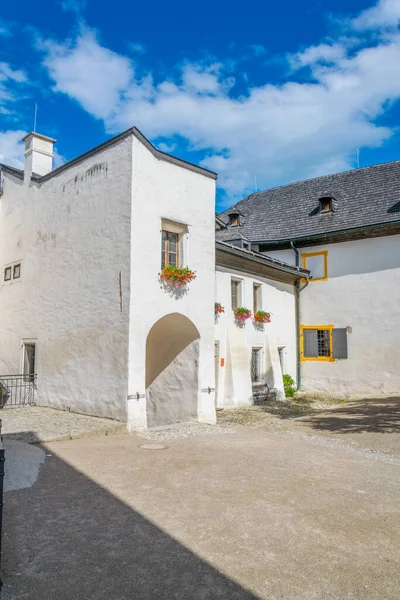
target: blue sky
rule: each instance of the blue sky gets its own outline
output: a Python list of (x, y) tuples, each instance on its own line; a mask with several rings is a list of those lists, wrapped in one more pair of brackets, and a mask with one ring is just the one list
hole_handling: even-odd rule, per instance
[(186, 1), (134, 3), (124, 1), (80, 0), (21, 0), (17, 3), (4, 3), (0, 15), (0, 161), (21, 167), (23, 159), (22, 134), (32, 129), (35, 102), (38, 106), (37, 131), (57, 138), (57, 164), (65, 162), (134, 124), (161, 149), (219, 172), (218, 205), (219, 209), (255, 190), (356, 167), (356, 150), (360, 148), (360, 166), (400, 159), (400, 28), (400, 0), (381, 0), (375, 4), (359, 0), (297, 1), (234, 3), (230, 1), (191, 3)]

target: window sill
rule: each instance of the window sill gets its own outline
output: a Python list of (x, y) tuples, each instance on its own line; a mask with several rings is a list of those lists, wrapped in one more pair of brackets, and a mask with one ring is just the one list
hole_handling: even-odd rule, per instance
[(301, 357), (301, 362), (305, 362), (309, 361), (316, 362), (335, 362), (335, 359), (331, 357)]

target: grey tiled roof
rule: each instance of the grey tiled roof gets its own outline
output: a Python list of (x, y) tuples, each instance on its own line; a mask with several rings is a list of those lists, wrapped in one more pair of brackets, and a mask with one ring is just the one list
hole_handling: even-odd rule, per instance
[[(243, 214), (241, 226), (227, 229), (216, 232), (216, 239), (225, 241), (237, 239), (240, 233), (254, 242), (268, 242), (300, 238), (355, 228), (365, 227), (378, 224), (400, 222), (400, 161), (397, 161), (302, 181), (252, 194), (235, 205)], [(319, 198), (328, 195), (334, 196), (334, 212), (325, 214), (319, 213)], [(227, 224), (230, 208), (218, 215)]]

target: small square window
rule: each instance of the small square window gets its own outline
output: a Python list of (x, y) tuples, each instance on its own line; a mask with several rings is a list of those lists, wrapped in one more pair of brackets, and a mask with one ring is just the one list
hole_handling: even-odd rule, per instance
[(6, 267), (4, 271), (4, 281), (10, 281), (11, 279), (12, 271), (12, 267)]
[(21, 270), (21, 264), (19, 263), (15, 265), (14, 264), (13, 271), (13, 279), (17, 279), (20, 278)]

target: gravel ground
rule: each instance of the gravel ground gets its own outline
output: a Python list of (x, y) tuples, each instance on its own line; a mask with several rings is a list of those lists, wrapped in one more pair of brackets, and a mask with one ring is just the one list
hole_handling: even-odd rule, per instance
[(228, 428), (231, 425), (212, 425), (195, 422), (185, 423), (175, 424), (170, 426), (137, 431), (136, 434), (143, 438), (158, 441), (162, 441), (175, 439), (186, 438), (204, 435), (215, 435), (228, 433), (230, 432)]
[(28, 442), (44, 442), (65, 439), (71, 439), (96, 435), (108, 435), (114, 433), (126, 433), (126, 425), (118, 421), (79, 414), (45, 407), (29, 406), (26, 407), (3, 409), (0, 414), (2, 421), (2, 433), (6, 438)]

